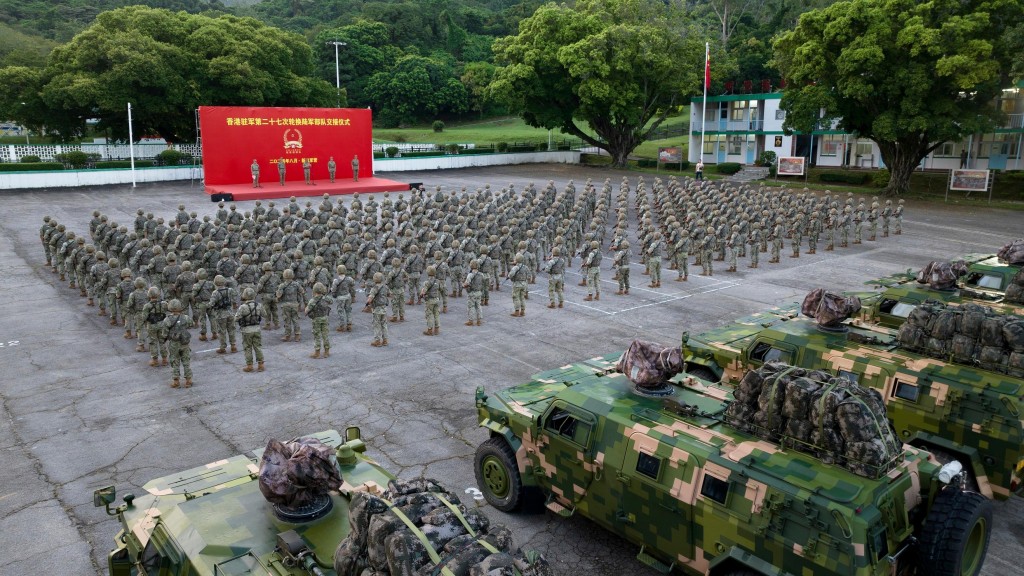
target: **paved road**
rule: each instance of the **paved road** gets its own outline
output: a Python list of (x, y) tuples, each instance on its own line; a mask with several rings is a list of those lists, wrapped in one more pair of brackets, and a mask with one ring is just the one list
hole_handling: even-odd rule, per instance
[[(547, 310), (545, 280), (534, 287), (526, 318), (513, 320), (510, 288), (493, 294), (481, 328), (464, 327), (465, 299), (454, 300), (442, 321), (442, 337), (423, 337), (422, 307), (410, 308), (407, 323), (392, 327), (391, 347), (370, 348), (369, 315), (358, 314), (352, 334), (333, 334), (332, 359), (310, 360), (311, 343), (283, 343), (272, 337), (266, 340), (267, 373), (242, 374), (242, 354), (218, 356), (211, 346), (193, 339), (196, 386), (190, 390), (170, 390), (167, 369), (149, 368), (147, 358), (45, 267), (37, 233), (43, 214), (51, 214), (78, 232), (87, 231), (90, 210), (99, 209), (128, 224), (137, 207), (168, 217), (182, 201), (191, 212), (212, 213), (214, 206), (187, 184), (0, 193), (0, 353), (2, 413), (0, 435), (4, 466), (0, 466), (0, 575), (100, 573), (118, 525), (90, 501), (93, 489), (115, 483), (121, 494), (138, 489), (149, 479), (233, 455), (276, 439), (352, 424), (361, 426), (373, 454), (402, 476), (435, 476), (457, 491), (474, 485), (471, 454), (486, 435), (476, 427), (472, 396), (477, 385), (491, 392), (522, 381), (534, 372), (600, 353), (624, 349), (635, 336), (672, 345), (684, 330), (696, 333), (780, 302), (798, 300), (812, 288), (857, 289), (862, 281), (965, 252), (993, 251), (1021, 230), (1019, 213), (984, 209), (954, 210), (939, 206), (908, 205), (904, 236), (770, 265), (707, 278), (692, 276), (686, 284), (666, 280), (662, 289), (646, 289), (638, 268), (630, 297), (616, 297), (608, 274), (602, 300), (585, 303), (571, 273), (567, 279), (567, 309)], [(513, 527), (521, 544), (543, 551), (562, 574), (653, 574), (634, 559), (637, 548), (579, 518), (560, 520), (550, 514), (511, 516), (491, 510), (492, 517)], [(579, 186), (587, 177), (620, 179), (622, 173), (571, 166), (522, 166), (400, 175), (405, 179), (452, 187), (555, 182), (561, 187), (572, 177)], [(1019, 574), (1024, 552), (1024, 502), (998, 503), (992, 545), (983, 573), (989, 576)]]

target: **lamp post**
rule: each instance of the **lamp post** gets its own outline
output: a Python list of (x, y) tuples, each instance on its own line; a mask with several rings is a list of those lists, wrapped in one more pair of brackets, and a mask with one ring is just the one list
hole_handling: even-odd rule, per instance
[[(29, 136), (29, 131), (28, 127), (23, 125), (22, 127), (25, 131), (26, 143), (27, 146), (30, 145)], [(21, 106), (27, 106), (26, 102), (20, 102)]]
[(336, 71), (337, 108), (338, 106), (340, 109), (340, 78), (339, 55), (339, 46), (347, 46), (347, 42), (335, 41), (326, 41), (326, 45), (334, 45), (335, 49)]

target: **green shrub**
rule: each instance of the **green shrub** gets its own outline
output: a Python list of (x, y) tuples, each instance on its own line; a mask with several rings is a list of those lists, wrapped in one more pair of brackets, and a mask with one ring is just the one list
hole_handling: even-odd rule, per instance
[(506, 142), (498, 142), (497, 145), (497, 151), (500, 153), (504, 153), (509, 151), (509, 144)]
[(730, 175), (738, 173), (742, 169), (742, 165), (738, 163), (732, 162), (726, 162), (724, 163), (720, 163), (715, 165), (715, 172), (719, 174)]
[(20, 162), (25, 163), (37, 163), (41, 162), (41, 158), (37, 155), (26, 155), (20, 158)]
[(871, 172), (870, 184), (875, 187), (882, 188), (889, 184), (890, 177), (890, 173), (887, 168)]
[(845, 183), (853, 185), (863, 185), (868, 182), (871, 175), (865, 172), (823, 172), (818, 177), (821, 182), (826, 183)]
[(636, 161), (637, 167), (642, 168), (654, 168), (658, 167), (658, 163), (656, 159), (641, 158)]
[(390, 146), (384, 149), (387, 158), (388, 157), (392, 158), (396, 157), (399, 151), (399, 148), (394, 146)]
[(393, 140), (397, 143), (406, 143), (408, 142), (407, 137), (405, 134), (397, 134), (393, 136)]
[(477, 146), (479, 147), (462, 149), (459, 153), (464, 155), (481, 154), (490, 154), (495, 153), (496, 149), (492, 146)]
[(446, 153), (451, 154), (459, 154), (460, 150), (460, 145), (453, 143), (446, 145), (445, 149)]
[(763, 151), (758, 160), (758, 164), (761, 166), (766, 166), (768, 167), (775, 166), (777, 161), (777, 154), (773, 151), (767, 150)]
[(598, 154), (581, 154), (580, 158), (580, 162), (582, 165), (593, 166), (606, 166), (612, 163), (611, 157)]
[(435, 120), (432, 124), (432, 131), (436, 133), (440, 133), (444, 131), (445, 125), (444, 121), (439, 120)]
[(386, 157), (384, 152), (377, 151), (373, 151), (373, 158), (375, 159), (384, 158)]
[(71, 151), (65, 153), (57, 154), (55, 157), (56, 161), (73, 168), (81, 168), (85, 167), (90, 163), (98, 161), (101, 156), (97, 153), (87, 153), (80, 151)]
[(36, 163), (0, 163), (0, 172), (44, 171), (58, 171), (64, 169), (64, 164), (60, 162), (40, 162)]
[(173, 149), (167, 149), (156, 155), (155, 159), (159, 165), (170, 166), (191, 163), (192, 159), (192, 155)]
[[(132, 168), (131, 160), (118, 160), (116, 161), (104, 161), (96, 162), (94, 167), (96, 168), (115, 169)], [(151, 160), (135, 160), (135, 168), (146, 168), (155, 166), (155, 162)]]

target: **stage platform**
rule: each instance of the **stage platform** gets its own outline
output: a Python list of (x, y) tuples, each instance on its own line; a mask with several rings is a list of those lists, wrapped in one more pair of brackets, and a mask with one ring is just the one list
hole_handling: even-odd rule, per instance
[(230, 194), (233, 201), (251, 201), (255, 200), (288, 198), (292, 196), (301, 197), (319, 197), (326, 193), (332, 195), (338, 195), (358, 193), (400, 192), (409, 190), (409, 184), (382, 178), (361, 178), (358, 182), (350, 180), (343, 181), (339, 180), (332, 184), (329, 180), (317, 181), (312, 185), (306, 185), (303, 181), (287, 182), (283, 187), (278, 183), (264, 183), (258, 188), (253, 188), (251, 183), (224, 185), (206, 185), (205, 190), (214, 202), (225, 198), (221, 195)]

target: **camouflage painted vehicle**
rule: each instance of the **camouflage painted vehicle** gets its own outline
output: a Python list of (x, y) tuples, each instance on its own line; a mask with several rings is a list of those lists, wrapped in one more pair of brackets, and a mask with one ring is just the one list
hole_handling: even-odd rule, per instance
[(977, 293), (965, 289), (947, 290), (937, 290), (924, 286), (908, 283), (899, 286), (888, 288), (878, 293), (852, 293), (860, 297), (863, 307), (859, 316), (860, 321), (889, 328), (899, 328), (906, 320), (912, 311), (918, 306), (929, 300), (952, 305), (971, 303), (987, 306), (1002, 313), (1024, 315), (1024, 305), (1020, 305), (1004, 302), (1001, 295), (988, 294), (981, 298), (977, 297)]
[[(284, 521), (275, 514), (261, 492), (257, 478), (263, 449), (149, 481), (142, 496), (125, 495), (123, 504), (111, 511), (115, 496), (114, 487), (98, 490), (93, 503), (118, 516), (123, 528), (114, 539), (115, 547), (107, 557), (110, 576), (187, 574), (192, 575), (235, 574), (261, 573), (305, 575), (314, 573), (312, 567), (329, 574), (330, 558), (349, 530), (349, 507), (346, 495), (332, 494), (330, 512), (313, 522)], [(343, 439), (335, 430), (312, 435), (325, 444), (335, 447), (342, 474), (347, 484), (382, 490), (394, 477), (364, 454), (365, 447), (357, 428), (348, 428)], [(281, 546), (281, 538), (289, 540), (289, 545)], [(291, 546), (290, 542), (301, 542), (300, 546)]]
[(549, 510), (564, 517), (577, 513), (640, 546), (638, 560), (665, 573), (678, 569), (690, 574), (750, 576), (756, 575), (841, 574), (855, 575), (912, 574), (918, 561), (936, 575), (975, 575), (980, 571), (988, 538), (991, 504), (977, 493), (963, 490), (959, 463), (941, 465), (926, 452), (905, 445), (896, 466), (879, 477), (866, 478), (797, 451), (755, 437), (726, 424), (722, 417), (732, 399), (731, 389), (693, 378), (674, 377), (670, 397), (654, 398), (636, 394), (631, 382), (616, 367), (617, 353), (535, 374), (529, 382), (489, 395), (479, 388), (476, 397), (479, 424), (490, 431), (490, 438), (479, 446), (474, 459), (478, 482), (488, 502), (500, 510), (512, 511), (541, 495)]
[(981, 297), (995, 297), (1004, 295), (1013, 277), (1022, 269), (1022, 265), (1015, 265), (1004, 262), (994, 255), (989, 255), (976, 258), (973, 262), (969, 262), (968, 273), (961, 278), (960, 286), (977, 294)]
[(857, 321), (846, 321), (845, 330), (831, 331), (822, 329), (811, 319), (800, 317), (766, 327), (735, 323), (694, 336), (683, 335), (682, 348), (688, 374), (735, 387), (746, 371), (771, 361), (781, 361), (807, 368), (822, 369), (881, 391), (890, 417), (903, 442), (935, 452), (943, 459), (957, 459), (972, 475), (972, 482), (985, 497), (1003, 500), (1023, 492), (1022, 474), (1024, 470), (1024, 379), (974, 366), (954, 363), (951, 358), (940, 359), (909, 351), (899, 345), (896, 331), (856, 325)]

